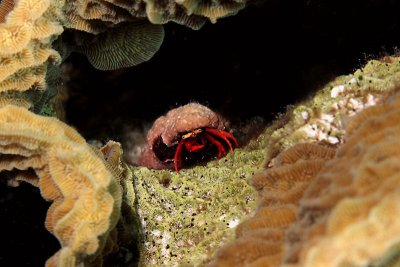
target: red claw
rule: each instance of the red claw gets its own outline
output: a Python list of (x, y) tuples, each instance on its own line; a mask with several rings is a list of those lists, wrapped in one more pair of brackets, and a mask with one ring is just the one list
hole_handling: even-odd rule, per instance
[(237, 148), (238, 144), (238, 143), (235, 137), (231, 134), (227, 132), (213, 128), (205, 128), (206, 132), (212, 133), (213, 134), (225, 140), (228, 145), (229, 145), (230, 149), (230, 151), (233, 151), (232, 145), (228, 138), (232, 139), (236, 146)]
[(227, 132), (213, 128), (199, 128), (194, 130), (183, 135), (177, 146), (174, 156), (174, 168), (177, 173), (180, 171), (178, 166), (182, 161), (181, 157), (183, 146), (190, 153), (199, 151), (206, 147), (207, 143), (205, 140), (210, 144), (218, 148), (218, 153), (217, 157), (220, 158), (226, 155), (227, 152), (224, 146), (218, 138), (224, 140), (229, 147), (231, 152), (233, 149), (232, 141), (236, 148), (238, 143), (235, 137), (231, 134)]
[(208, 140), (214, 145), (218, 148), (218, 158), (219, 158), (223, 157), (226, 153), (226, 152), (222, 144), (214, 138), (209, 134), (205, 134), (205, 138)]

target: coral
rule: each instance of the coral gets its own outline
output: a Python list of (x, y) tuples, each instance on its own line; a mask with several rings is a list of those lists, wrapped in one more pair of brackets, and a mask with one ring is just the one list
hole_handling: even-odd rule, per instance
[(200, 27), (204, 22), (204, 18), (208, 18), (211, 22), (215, 23), (218, 18), (236, 14), (240, 10), (245, 7), (245, 1), (241, 0), (237, 1), (195, 1), (187, 0), (169, 1), (166, 3), (162, 3), (158, 1), (150, 0), (144, 0), (146, 4), (146, 12), (147, 16), (152, 23), (163, 24), (172, 21), (191, 27), (195, 29)]
[[(25, 0), (14, 1), (2, 0), (0, 7), (0, 171), (10, 184), (15, 186), (23, 181), (39, 187), (42, 195), (47, 200), (53, 202), (47, 214), (45, 227), (60, 240), (61, 249), (47, 261), (46, 266), (100, 266), (108, 254), (132, 249), (132, 241), (137, 246), (144, 237), (139, 232), (141, 225), (134, 207), (139, 200), (142, 204), (148, 188), (139, 191), (141, 195), (137, 198), (133, 188), (133, 178), (131, 170), (121, 159), (121, 149), (117, 143), (109, 143), (99, 151), (89, 146), (77, 132), (58, 120), (34, 114), (35, 113), (54, 115), (48, 100), (56, 94), (56, 88), (60, 83), (60, 64), (73, 51), (84, 53), (95, 67), (106, 70), (133, 66), (150, 59), (160, 47), (164, 34), (162, 26), (151, 24), (175, 21), (199, 29), (208, 17), (213, 23), (218, 18), (233, 14), (244, 7), (244, 2), (219, 2), (183, 3), (167, 2), (79, 1)], [(252, 209), (242, 203), (254, 203), (252, 187), (241, 185), (238, 195), (244, 198), (221, 202), (219, 209), (232, 219), (232, 224)], [(232, 194), (237, 190), (233, 183), (244, 184), (244, 180), (232, 179), (239, 176), (246, 177), (257, 168), (240, 168), (232, 168), (237, 171), (232, 177), (226, 169), (221, 176), (230, 177)], [(200, 245), (205, 256), (218, 243), (213, 239), (195, 236), (195, 243), (203, 238), (213, 243)], [(222, 218), (217, 227), (209, 229), (218, 232), (219, 240), (229, 237)], [(197, 208), (210, 201), (204, 192), (193, 202)], [(172, 230), (183, 229), (174, 213), (170, 220), (177, 225)], [(241, 205), (233, 211), (222, 205), (230, 202)], [(139, 210), (150, 217), (154, 215), (153, 206), (147, 211)], [(154, 232), (150, 222), (145, 229)], [(125, 216), (119, 220), (121, 211)], [(150, 176), (139, 179), (154, 178)]]
[(336, 149), (320, 144), (298, 144), (280, 154), (274, 160), (274, 167), (259, 172), (253, 176), (251, 180), (254, 187), (259, 191), (260, 195), (258, 202), (258, 209), (255, 215), (239, 224), (236, 229), (236, 240), (226, 245), (220, 249), (210, 266), (242, 266), (246, 265), (277, 266), (282, 259), (284, 250), (285, 234), (289, 226), (297, 221), (297, 209), (299, 205), (299, 201), (309, 183), (313, 180), (324, 165), (326, 161), (333, 157)]
[(15, 4), (14, 0), (4, 0), (0, 2), (0, 23), (4, 23), (6, 15), (12, 10)]
[(352, 74), (340, 76), (328, 83), (313, 96), (304, 100), (288, 110), (282, 117), (275, 122), (275, 127), (269, 135), (268, 153), (266, 160), (268, 161), (282, 151), (289, 148), (298, 143), (310, 143), (322, 141), (332, 144), (338, 144), (343, 143), (343, 137), (345, 133), (345, 128), (349, 118), (367, 107), (373, 106), (389, 92), (395, 87), (400, 77), (400, 65), (397, 60), (392, 58), (393, 62), (389, 62), (377, 60), (371, 60), (362, 68), (357, 70)]
[(96, 37), (95, 42), (80, 46), (77, 50), (85, 54), (92, 65), (101, 70), (109, 70), (133, 66), (137, 65), (150, 59), (160, 47), (163, 40), (164, 34), (162, 27), (146, 23), (137, 23), (132, 25), (121, 26), (116, 29), (112, 29), (100, 34)]
[[(121, 209), (121, 215), (115, 228), (111, 230), (109, 237), (102, 253), (102, 257), (104, 260), (104, 266), (115, 266), (117, 263), (115, 259), (116, 256), (122, 259), (123, 266), (130, 266), (137, 263), (136, 255), (131, 254), (138, 250), (138, 247), (143, 238), (140, 232), (141, 227), (139, 218), (135, 204), (135, 194), (133, 184), (133, 174), (129, 166), (122, 159), (123, 152), (121, 146), (121, 144), (113, 141), (108, 141), (100, 150), (104, 157), (106, 166), (114, 175), (121, 187), (122, 196)], [(111, 255), (110, 259), (106, 258), (109, 254)]]
[(64, 1), (50, 1), (22, 0), (20, 1), (3, 1), (0, 7), (0, 50), (0, 96), (2, 104), (6, 104), (10, 98), (19, 98), (21, 101), (12, 100), (13, 104), (19, 104), (40, 111), (42, 102), (40, 100), (46, 93), (46, 91), (54, 92), (55, 89), (50, 77), (52, 73), (49, 69), (53, 65), (57, 65), (61, 62), (61, 58), (58, 52), (52, 48), (52, 43), (56, 37), (63, 32), (63, 28), (59, 21), (61, 8)]
[(163, 40), (164, 34), (162, 25), (154, 24), (164, 24), (170, 21), (174, 21), (196, 29), (200, 28), (205, 22), (207, 18), (215, 23), (218, 18), (236, 14), (236, 12), (245, 7), (245, 1), (184, 1), (180, 2), (170, 1), (154, 1), (150, 0), (129, 2), (127, 1), (81, 0), (66, 1), (65, 10), (65, 27), (69, 29), (75, 29), (86, 33), (75, 33), (74, 41), (69, 45), (72, 50), (86, 55), (93, 66), (101, 70), (109, 70), (134, 66), (150, 59), (159, 49)]
[(363, 266), (387, 254), (393, 255), (393, 250), (399, 253), (398, 249), (395, 245), (399, 243), (400, 226), (397, 219), (400, 213), (398, 186), (400, 182), (398, 172), (400, 137), (399, 125), (400, 119), (400, 94), (396, 93), (383, 101), (381, 105), (367, 109), (356, 116), (354, 120), (358, 122), (358, 127), (353, 129), (345, 138), (345, 142), (339, 149), (336, 157), (325, 166), (321, 173), (306, 191), (300, 203), (299, 221), (287, 232), (292, 238), (288, 244), (287, 256), (284, 260), (292, 266), (342, 266), (346, 264), (350, 266)]
[[(48, 211), (45, 224), (47, 229), (57, 237), (61, 245), (61, 249), (47, 261), (46, 266), (76, 266), (80, 264), (101, 261), (101, 254), (109, 234), (118, 221), (121, 202), (121, 189), (117, 182), (118, 170), (114, 168), (107, 168), (100, 153), (86, 144), (85, 140), (74, 130), (56, 119), (43, 117), (32, 113), (21, 107), (7, 105), (0, 109), (1, 168), (0, 172), (5, 173), (10, 182), (26, 181), (39, 187), (42, 195), (47, 200), (53, 202)], [(114, 166), (109, 156), (109, 166)]]
[[(215, 161), (176, 174), (166, 170), (152, 170), (142, 167), (130, 168), (121, 161), (121, 147), (112, 141), (100, 150), (90, 147), (76, 131), (56, 119), (35, 115), (43, 110), (59, 83), (59, 64), (73, 51), (84, 53), (95, 67), (105, 70), (133, 66), (151, 58), (161, 46), (163, 35), (161, 24), (174, 21), (198, 30), (208, 19), (214, 22), (219, 18), (234, 14), (245, 6), (245, 1), (100, 1), (2, 0), (0, 5), (0, 170), (3, 178), (13, 185), (23, 181), (39, 187), (43, 198), (53, 202), (47, 214), (45, 225), (60, 241), (61, 249), (46, 262), (48, 266), (100, 265), (109, 253), (130, 249), (133, 241), (139, 247), (141, 264), (166, 265), (205, 265), (213, 257), (217, 248), (233, 239), (236, 230), (239, 243), (226, 246), (232, 252), (244, 250), (251, 260), (244, 259), (243, 254), (223, 259), (224, 249), (218, 254), (219, 260), (274, 265), (283, 258), (288, 264), (317, 263), (328, 259), (328, 252), (334, 251), (339, 260), (356, 264), (370, 262), (380, 264), (395, 258), (398, 232), (396, 219), (398, 200), (396, 174), (396, 164), (397, 128), (393, 125), (398, 122), (397, 97), (387, 101), (382, 108), (366, 111), (353, 120), (342, 119), (379, 102), (398, 80), (400, 67), (397, 60), (373, 61), (351, 75), (340, 77), (323, 89), (312, 100), (299, 104), (289, 115), (266, 130), (263, 135), (219, 161)], [(274, 156), (298, 143), (323, 141), (333, 144), (341, 144), (346, 141), (331, 165), (324, 162), (334, 154), (328, 147), (321, 150), (313, 145), (296, 146), (300, 151), (282, 154), (271, 161)], [(158, 130), (150, 140), (150, 147), (159, 136), (166, 146), (176, 144), (178, 134), (188, 128), (175, 125), (168, 129), (171, 136)], [(260, 192), (260, 204), (255, 217), (246, 220), (254, 212), (257, 196), (256, 187)], [(247, 180), (266, 166), (273, 167), (256, 175), (252, 181), (254, 189)], [(223, 129), (226, 125), (217, 118), (213, 128)], [(214, 119), (208, 117), (206, 125), (214, 125)], [(350, 138), (344, 138), (346, 124)], [(314, 178), (323, 167), (325, 173)], [(365, 134), (377, 129), (376, 134)], [(366, 248), (364, 243), (373, 244)]]
[[(72, 33), (74, 36), (71, 41), (67, 42), (68, 49), (77, 52), (85, 54), (93, 66), (101, 70), (111, 70), (121, 68), (134, 66), (150, 59), (159, 49), (163, 41), (164, 33), (162, 26), (149, 23), (142, 14), (130, 14), (116, 3), (95, 0), (89, 1), (76, 0), (74, 1), (67, 1), (65, 7), (65, 14), (66, 18), (65, 23), (65, 28), (79, 30)], [(134, 2), (130, 4), (134, 7)]]
[(67, 2), (66, 9), (67, 22), (66, 27), (85, 31), (96, 34), (104, 30), (104, 28), (110, 25), (126, 22), (134, 22), (140, 19), (147, 18), (152, 24), (165, 24), (171, 21), (190, 27), (193, 29), (199, 29), (204, 24), (207, 19), (214, 23), (220, 18), (235, 14), (240, 10), (245, 7), (246, 1), (242, 0), (236, 1), (171, 1), (173, 0), (165, 1), (146, 0), (132, 1), (98, 0), (75, 0)]
[[(381, 233), (369, 225), (362, 229), (354, 226), (364, 220), (378, 222), (376, 216), (371, 216), (375, 208), (381, 217), (390, 221), (397, 214), (391, 206), (393, 199), (382, 201), (386, 195), (396, 195), (396, 185), (384, 182), (396, 168), (385, 164), (379, 172), (369, 164), (370, 160), (383, 161), (391, 156), (395, 162), (397, 146), (393, 140), (399, 140), (395, 130), (398, 120), (398, 110), (399, 96), (392, 97), (399, 75), (399, 67), (398, 60), (393, 59), (383, 61), (372, 60), (362, 70), (358, 70), (352, 75), (340, 77), (319, 91), (311, 99), (303, 101), (280, 116), (266, 130), (262, 135), (266, 140), (266, 155), (264, 163), (265, 169), (255, 174), (250, 181), (259, 193), (258, 207), (254, 216), (240, 223), (236, 229), (236, 239), (225, 244), (217, 253), (210, 266), (345, 266), (358, 266), (369, 263), (378, 265), (384, 263), (392, 264), (397, 258), (396, 253), (397, 243), (395, 225), (391, 229), (391, 236)], [(374, 142), (379, 148), (375, 148), (368, 154), (366, 150)], [(310, 135), (307, 129), (319, 130), (319, 135)], [(364, 160), (367, 166), (361, 171), (358, 166)], [(372, 195), (365, 202), (358, 200), (369, 194)], [(338, 139), (331, 138), (335, 126)], [(380, 180), (382, 188), (373, 193)], [(380, 199), (383, 203), (373, 203), (372, 198)], [(366, 244), (373, 244), (370, 249), (363, 250)], [(380, 147), (384, 140), (391, 144)], [(393, 217), (382, 213), (392, 211)], [(369, 230), (373, 231), (371, 236), (366, 237)], [(384, 130), (386, 124), (391, 130)], [(392, 136), (387, 141), (384, 136)], [(382, 230), (386, 227), (375, 226)], [(361, 238), (354, 238), (357, 234)]]
[(189, 104), (170, 110), (166, 115), (158, 118), (153, 124), (147, 134), (147, 145), (143, 150), (143, 155), (139, 160), (140, 165), (156, 169), (168, 168), (170, 164), (168, 162), (164, 163), (166, 160), (173, 159), (176, 148), (180, 140), (182, 134), (190, 132), (195, 129), (208, 127), (220, 130), (225, 130), (228, 126), (228, 122), (219, 114), (218, 114), (207, 107), (197, 103), (189, 103)]

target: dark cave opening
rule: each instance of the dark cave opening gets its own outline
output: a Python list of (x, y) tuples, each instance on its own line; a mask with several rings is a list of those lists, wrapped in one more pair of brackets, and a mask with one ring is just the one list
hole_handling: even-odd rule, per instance
[(221, 19), (215, 24), (209, 23), (197, 31), (172, 23), (165, 24), (165, 38), (161, 48), (151, 60), (135, 67), (111, 71), (94, 70), (83, 55), (74, 54), (66, 61), (68, 97), (66, 104), (66, 122), (75, 127), (87, 139), (122, 141), (126, 127), (143, 127), (172, 108), (192, 102), (200, 102), (221, 113), (238, 125), (244, 125), (247, 120), (257, 117), (267, 122), (272, 120), (288, 106), (302, 100), (336, 76), (350, 73), (365, 64), (367, 60), (395, 52), (398, 39), (393, 33), (400, 30), (399, 18), (392, 13), (400, 8), (400, 4), (395, 1), (358, 1), (351, 3), (344, 1), (300, 1), (295, 4), (275, 0), (254, 2), (234, 16)]

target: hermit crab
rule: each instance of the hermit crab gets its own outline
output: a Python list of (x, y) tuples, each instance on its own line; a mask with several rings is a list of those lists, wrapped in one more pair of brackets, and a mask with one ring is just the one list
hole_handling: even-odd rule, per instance
[(147, 137), (147, 146), (143, 151), (139, 160), (140, 164), (154, 169), (169, 168), (172, 164), (174, 169), (177, 173), (180, 167), (194, 164), (212, 159), (216, 157), (221, 158), (238, 146), (236, 138), (230, 133), (226, 131), (227, 126), (227, 122), (220, 114), (216, 113), (207, 107), (197, 103), (192, 103), (170, 110), (166, 115), (158, 118), (148, 132)]

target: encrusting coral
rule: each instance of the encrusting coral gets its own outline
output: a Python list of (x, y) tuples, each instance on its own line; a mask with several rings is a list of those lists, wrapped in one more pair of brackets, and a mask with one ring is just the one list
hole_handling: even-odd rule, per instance
[(26, 181), (39, 187), (42, 195), (46, 200), (53, 202), (48, 211), (45, 224), (47, 229), (57, 237), (61, 245), (61, 249), (47, 261), (46, 266), (76, 266), (83, 263), (92, 263), (101, 262), (101, 254), (109, 234), (117, 222), (120, 215), (121, 197), (121, 190), (116, 178), (117, 174), (112, 168), (107, 168), (102, 158), (101, 153), (86, 144), (85, 140), (74, 130), (56, 119), (43, 117), (32, 113), (21, 107), (10, 105), (0, 108), (0, 134), (1, 142), (0, 146), (1, 156), (0, 171), (5, 173), (10, 183), (14, 184), (19, 181)]

